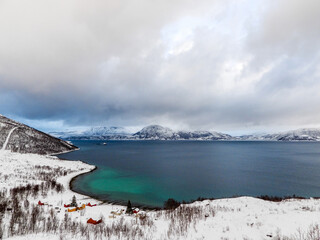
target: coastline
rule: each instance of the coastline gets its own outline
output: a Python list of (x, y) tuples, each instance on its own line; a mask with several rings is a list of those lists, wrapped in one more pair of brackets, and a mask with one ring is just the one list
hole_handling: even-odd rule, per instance
[[(94, 196), (87, 194), (83, 192), (79, 192), (72, 189), (72, 182), (74, 182), (76, 178), (82, 175), (88, 174), (98, 169), (98, 167), (81, 160), (72, 160), (65, 158), (60, 158), (58, 155), (76, 151), (81, 149), (78, 147), (75, 149), (71, 150), (48, 155), (45, 156), (55, 157), (59, 159), (59, 160), (72, 162), (76, 161), (81, 162), (87, 165), (94, 167), (94, 168), (88, 171), (83, 172), (79, 173), (76, 175), (71, 177), (68, 183), (68, 189), (72, 192), (76, 194), (77, 194), (91, 198), (96, 201), (98, 201), (103, 204), (107, 204), (126, 207), (126, 203), (119, 201), (102, 200)], [(134, 204), (134, 208), (135, 207), (146, 210), (151, 210), (149, 211), (156, 210), (160, 210), (163, 208), (159, 207), (148, 206), (140, 204)], [(191, 203), (193, 202), (189, 202), (187, 203)]]
[[(88, 174), (98, 169), (98, 167), (94, 165), (92, 165), (84, 161), (80, 160), (76, 160), (77, 161), (93, 167), (91, 170), (87, 171), (81, 172), (71, 177), (67, 184), (68, 186), (68, 190), (76, 194), (82, 195), (82, 196), (93, 199), (95, 201), (101, 202), (99, 203), (102, 204), (107, 204), (115, 206), (119, 206), (126, 207), (126, 203), (120, 201), (102, 200), (94, 196), (87, 194), (83, 192), (79, 192), (72, 189), (72, 182), (74, 182), (76, 178), (82, 175)], [(138, 204), (134, 204), (134, 207), (138, 207), (137, 208), (151, 211), (154, 210), (159, 210), (163, 209), (161, 207), (157, 207), (149, 206)], [(55, 154), (54, 157), (57, 157), (59, 160), (64, 161), (74, 162), (75, 160), (71, 160), (66, 158), (61, 158), (55, 155), (59, 155), (64, 153), (57, 153), (59, 154)], [(72, 151), (68, 151), (65, 153), (76, 151), (74, 150), (70, 150)], [(80, 148), (76, 149), (79, 150)]]
[[(121, 206), (126, 207), (126, 203), (119, 201), (102, 200), (96, 197), (85, 193), (80, 191), (79, 192), (72, 189), (72, 184), (75, 180), (78, 177), (82, 175), (88, 174), (98, 169), (98, 167), (93, 165), (90, 165), (95, 167), (91, 170), (86, 172), (79, 173), (78, 175), (72, 177), (69, 182), (69, 187), (70, 191), (74, 192), (74, 193), (89, 197), (104, 204), (108, 204)], [(148, 206), (140, 204), (134, 204), (134, 207), (141, 209), (153, 211), (151, 210), (162, 210), (162, 208), (160, 207), (156, 207)], [(72, 161), (74, 160), (62, 159), (60, 160)], [(87, 162), (81, 161), (82, 162), (86, 164), (88, 164)], [(205, 200), (209, 200), (209, 197), (208, 199)], [(191, 201), (190, 203), (192, 203)]]
[[(69, 187), (72, 191), (77, 192), (73, 190), (72, 189), (71, 185), (74, 180), (78, 177), (82, 175), (90, 173), (96, 170), (97, 168), (98, 170), (98, 167), (93, 165), (90, 165), (95, 167), (91, 170), (87, 172), (81, 173), (71, 178), (71, 180), (69, 182)], [(69, 159), (64, 159), (67, 160)], [(68, 160), (71, 161), (73, 160)]]
[[(195, 199), (187, 200), (183, 200), (179, 203), (189, 204), (193, 204), (195, 202), (209, 200), (213, 200), (230, 199), (242, 197), (250, 197), (267, 201), (274, 202), (278, 202), (286, 200), (291, 200), (314, 199), (319, 199), (320, 197), (315, 196), (307, 197), (302, 197), (298, 195), (292, 194), (294, 195), (281, 195), (283, 196), (275, 195), (259, 195), (254, 196), (246, 195), (237, 195), (221, 197), (203, 197), (199, 196)], [(69, 190), (77, 194), (91, 198), (102, 203), (121, 206), (126, 207), (126, 201), (121, 201), (113, 200), (113, 201), (106, 199), (99, 199), (98, 197), (88, 194), (83, 191), (77, 191), (72, 188), (72, 184), (76, 179), (76, 178), (86, 174), (92, 173), (94, 171), (98, 169), (98, 167), (82, 160), (71, 160), (67, 158), (60, 158), (58, 155), (75, 151), (80, 150), (79, 146), (77, 149), (72, 150), (54, 154), (48, 156), (54, 156), (61, 160), (66, 161), (74, 162), (75, 161), (79, 161), (90, 166), (95, 167), (88, 171), (80, 173), (72, 177), (68, 182)], [(162, 210), (164, 207), (150, 206), (139, 204), (134, 204), (134, 206), (141, 209), (150, 210)], [(111, 140), (114, 141), (124, 141), (122, 140)], [(143, 140), (132, 140), (135, 141), (145, 141)], [(157, 140), (149, 140), (152, 141), (159, 141)], [(272, 142), (271, 140), (266, 142)], [(171, 141), (176, 141), (174, 140), (168, 140)], [(194, 141), (193, 139), (189, 141)], [(101, 141), (103, 140), (98, 140)]]
[[(56, 156), (57, 158), (57, 155), (63, 154), (76, 151), (80, 150), (80, 149), (78, 146), (77, 148), (65, 151), (57, 153), (49, 154), (45, 155), (48, 156)], [(60, 159), (59, 156), (58, 158)]]
[[(41, 192), (36, 196), (29, 194), (27, 199), (31, 205), (40, 208), (44, 217), (48, 218), (53, 211), (56, 215), (58, 223), (63, 225), (66, 217), (76, 224), (80, 224), (76, 233), (72, 234), (72, 230), (63, 232), (63, 239), (88, 239), (80, 234), (80, 226), (86, 226), (91, 235), (90, 239), (94, 239), (95, 230), (100, 228), (109, 229), (111, 237), (103, 235), (102, 239), (119, 239), (120, 234), (124, 234), (125, 239), (214, 239), (235, 239), (271, 239), (278, 236), (292, 236), (300, 231), (306, 234), (316, 224), (320, 224), (320, 199), (290, 199), (279, 202), (267, 201), (252, 197), (240, 197), (198, 201), (182, 205), (175, 210), (145, 211), (146, 220), (139, 220), (135, 216), (122, 213), (126, 208), (122, 206), (103, 202), (82, 194), (72, 191), (69, 183), (77, 176), (96, 170), (96, 166), (90, 165), (82, 161), (62, 160), (55, 156), (44, 156), (33, 154), (22, 154), (6, 152), (0, 155), (0, 174), (0, 186), (1, 190), (7, 189), (10, 194), (10, 189), (29, 184), (40, 184), (43, 180), (38, 178), (38, 173), (47, 172), (51, 178), (58, 175), (50, 175), (60, 173), (57, 182), (65, 186), (65, 191), (59, 192), (51, 191)], [(38, 232), (34, 235), (27, 231), (26, 235), (4, 236), (4, 239), (12, 239), (16, 240), (29, 239), (39, 240), (44, 239), (57, 240), (62, 238), (54, 232)], [(93, 207), (86, 207), (84, 211), (69, 212), (62, 205), (69, 204), (74, 195), (78, 204), (98, 204)], [(103, 224), (98, 226), (88, 226), (87, 221), (91, 218), (96, 220), (103, 219)], [(11, 212), (7, 212), (3, 220), (5, 228), (10, 220)], [(117, 232), (115, 225), (122, 229), (126, 229), (130, 232)], [(38, 201), (44, 202), (45, 206), (38, 206)], [(136, 235), (140, 230), (144, 236)], [(24, 204), (21, 205), (25, 209)]]
[[(197, 199), (193, 199), (189, 201), (181, 201), (184, 203), (178, 202), (182, 205), (185, 205), (192, 204), (196, 202), (210, 201), (219, 200), (225, 200), (245, 197), (259, 199), (270, 202), (278, 202), (290, 200), (299, 200), (316, 199), (320, 199), (320, 197), (304, 197), (298, 196), (294, 194), (295, 195), (289, 196), (277, 196), (265, 195), (257, 196), (237, 195), (229, 197), (223, 197), (219, 198), (211, 197), (203, 197), (199, 196)], [(125, 207), (126, 207), (126, 204), (120, 201), (118, 201), (102, 200), (94, 196), (87, 194), (83, 192), (79, 192), (72, 189), (72, 184), (75, 180), (78, 177), (82, 175), (88, 174), (98, 169), (98, 167), (85, 162), (80, 160), (76, 160), (81, 162), (90, 166), (91, 166), (95, 167), (89, 171), (79, 173), (71, 178), (69, 181), (69, 190), (77, 194), (83, 195), (105, 204), (118, 205)], [(164, 210), (164, 209), (160, 207), (144, 206), (146, 205), (136, 204), (134, 206), (141, 209), (153, 211), (151, 210)], [(60, 160), (67, 161), (73, 161), (75, 160), (63, 159), (59, 158)]]
[[(195, 196), (194, 198), (186, 199), (181, 200), (181, 202), (191, 204), (197, 201), (212, 200), (223, 199), (227, 199), (239, 197), (253, 197), (258, 199), (262, 199), (268, 201), (278, 202), (282, 200), (293, 199), (300, 199), (317, 198), (316, 195), (296, 195), (294, 194), (274, 195), (225, 195), (217, 197), (215, 196), (204, 197), (200, 196)], [(109, 200), (111, 195), (107, 195), (107, 193), (101, 196), (97, 193), (93, 191), (92, 195), (87, 193), (81, 189), (86, 189), (85, 185), (83, 186), (79, 186), (76, 191), (73, 187), (73, 183), (76, 179), (76, 178), (82, 176), (80, 175), (88, 174), (98, 169), (98, 167), (86, 162), (91, 160), (89, 155), (81, 161), (94, 167), (94, 169), (84, 173), (79, 174), (70, 179), (69, 186), (70, 190), (76, 193), (90, 197), (98, 201), (109, 204), (114, 204), (119, 205), (126, 206), (126, 200)], [(161, 202), (158, 206), (154, 206), (139, 204), (134, 204), (135, 207), (151, 210), (155, 210), (162, 209), (163, 205), (160, 206)], [(75, 161), (76, 158), (73, 160), (66, 158), (61, 158), (57, 156), (59, 159), (64, 160), (71, 161)], [(121, 141), (120, 139), (115, 141)], [(59, 153), (55, 155), (63, 154)], [(71, 150), (67, 152), (72, 152)], [(140, 142), (141, 140), (137, 140)], [(169, 199), (165, 199), (165, 201)], [(79, 150), (80, 148), (76, 149)], [(101, 140), (98, 141), (101, 142)], [(88, 140), (83, 140), (86, 141)], [(272, 141), (267, 141), (270, 142)]]

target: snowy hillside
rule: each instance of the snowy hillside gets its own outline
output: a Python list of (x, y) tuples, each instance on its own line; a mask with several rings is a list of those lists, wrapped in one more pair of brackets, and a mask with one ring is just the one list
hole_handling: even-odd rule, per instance
[(71, 140), (227, 140), (231, 139), (231, 136), (226, 134), (216, 132), (202, 131), (196, 131), (192, 132), (188, 131), (178, 131), (176, 132), (169, 128), (158, 125), (150, 125), (133, 134), (125, 128), (119, 127), (95, 127), (81, 133), (63, 132), (59, 133), (52, 133), (56, 136), (64, 139)]
[(68, 140), (206, 140), (208, 141), (213, 140), (220, 141), (218, 140), (251, 141), (320, 141), (320, 129), (313, 128), (307, 129), (300, 129), (286, 132), (270, 134), (266, 134), (246, 135), (234, 137), (227, 134), (211, 131), (173, 131), (172, 129), (158, 125), (150, 125), (133, 134), (128, 129), (121, 127), (93, 127), (87, 130), (79, 132), (74, 131), (62, 132), (57, 132), (49, 133), (53, 136)]
[(250, 140), (255, 141), (253, 140), (268, 141), (320, 141), (320, 129), (312, 128), (308, 129), (301, 129), (279, 133), (272, 134), (258, 135), (249, 135), (241, 136), (234, 139), (238, 140)]
[(60, 153), (77, 149), (75, 146), (64, 141), (51, 136), (45, 133), (39, 131), (35, 129), (0, 115), (0, 150), (10, 150), (14, 152), (25, 153), (50, 154)]
[(99, 127), (92, 127), (82, 131), (77, 131), (55, 132), (50, 132), (49, 134), (62, 139), (73, 140), (100, 140), (117, 139), (117, 140), (130, 138), (132, 134), (128, 129), (121, 127), (117, 127), (113, 126), (109, 127), (97, 126)]
[(299, 129), (297, 130), (288, 132), (281, 134), (280, 134), (277, 136), (278, 140), (283, 141), (299, 141), (303, 140), (308, 141), (320, 141), (320, 129)]
[(117, 135), (127, 135), (128, 133), (128, 132), (125, 128), (121, 127), (118, 127), (112, 126), (110, 127), (93, 127), (89, 130), (85, 131), (82, 133), (83, 135), (92, 136), (100, 136)]
[(169, 140), (176, 139), (178, 136), (174, 131), (169, 128), (163, 127), (159, 125), (151, 125), (144, 128), (138, 132), (132, 135), (136, 139), (160, 140)]
[(81, 135), (83, 131), (56, 131), (52, 132), (48, 132), (48, 134), (57, 138), (64, 139), (65, 139), (71, 136), (77, 136)]
[(217, 132), (201, 131), (188, 132), (184, 131), (180, 131), (177, 133), (180, 139), (191, 140), (231, 140), (232, 137), (230, 135), (222, 133)]
[(226, 134), (214, 132), (204, 131), (193, 131), (195, 132), (181, 131), (175, 132), (169, 128), (167, 128), (157, 125), (152, 125), (142, 129), (142, 130), (134, 134), (134, 138), (138, 139), (149, 140), (226, 140), (231, 139), (231, 136)]

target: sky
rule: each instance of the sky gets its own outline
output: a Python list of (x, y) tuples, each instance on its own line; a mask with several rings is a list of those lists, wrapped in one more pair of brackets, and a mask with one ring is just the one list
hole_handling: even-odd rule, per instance
[(158, 124), (176, 129), (212, 130), (235, 134), (286, 130), (304, 127), (320, 127), (320, 0), (178, 0), (93, 0), (0, 0), (0, 113), (44, 131), (63, 131), (69, 129), (80, 129), (89, 126), (123, 126), (137, 129), (150, 124)]

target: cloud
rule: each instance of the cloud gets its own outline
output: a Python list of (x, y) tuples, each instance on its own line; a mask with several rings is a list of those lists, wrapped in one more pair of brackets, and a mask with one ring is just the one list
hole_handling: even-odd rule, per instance
[(310, 125), (319, 123), (320, 115), (315, 110), (320, 101), (317, 93), (320, 89), (319, 42), (319, 3), (315, 1), (284, 0), (273, 2), (263, 0), (219, 1), (101, 1), (45, 1), (37, 0), (25, 1), (7, 0), (0, 3), (0, 97), (0, 111), (5, 114), (33, 120), (37, 125), (42, 126), (38, 121), (55, 121), (66, 126), (77, 125), (99, 125), (103, 124), (141, 126), (152, 123), (158, 123), (178, 128), (229, 130), (250, 127), (289, 125)]

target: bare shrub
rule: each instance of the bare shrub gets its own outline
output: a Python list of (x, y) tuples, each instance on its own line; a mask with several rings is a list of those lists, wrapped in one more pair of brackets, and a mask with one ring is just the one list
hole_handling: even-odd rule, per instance
[(316, 225), (310, 225), (308, 230), (306, 231), (301, 230), (300, 228), (298, 229), (297, 229), (296, 233), (289, 237), (287, 236), (282, 236), (278, 230), (277, 234), (271, 239), (276, 240), (319, 240), (320, 238), (320, 228), (318, 224), (314, 224)]
[(205, 217), (209, 214), (213, 215), (214, 217), (215, 213), (214, 209), (208, 208), (210, 209), (205, 209), (204, 207), (200, 206), (195, 206), (181, 205), (181, 206), (177, 208), (174, 210), (169, 210), (165, 212), (165, 216), (169, 221), (170, 219), (169, 228), (167, 232), (167, 236), (170, 237), (173, 235), (181, 236), (183, 237), (187, 233), (189, 228), (190, 228), (191, 223), (195, 226), (199, 221), (205, 219)]

